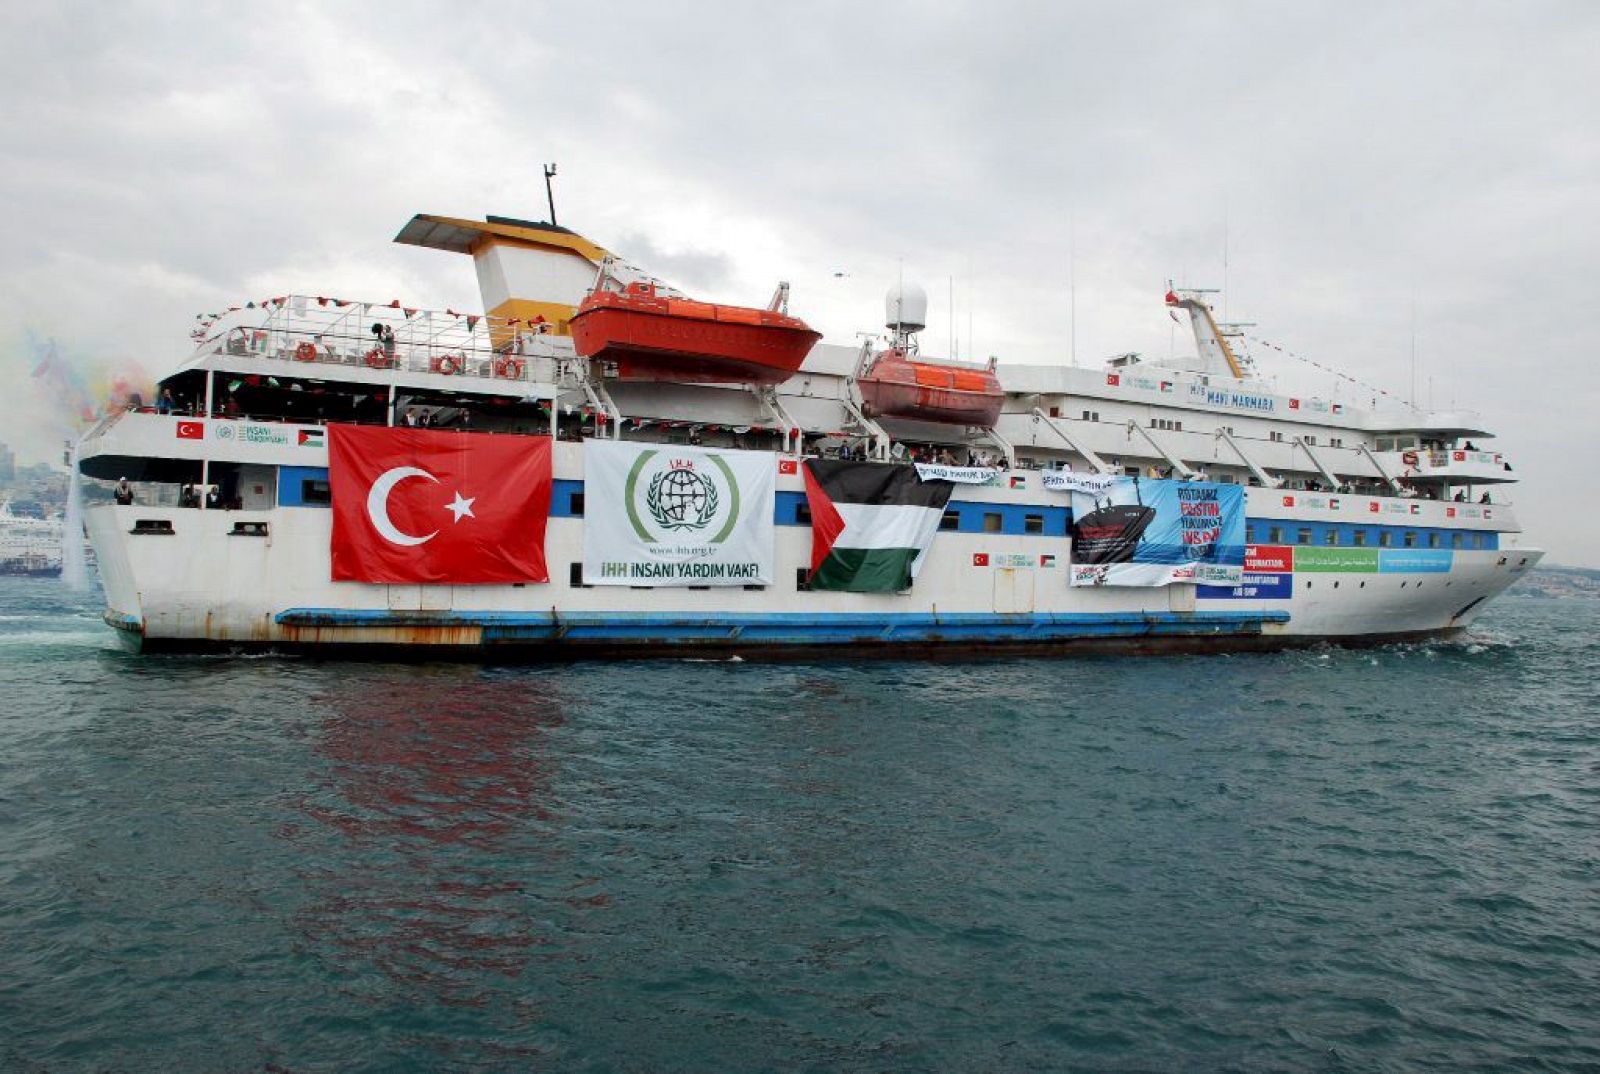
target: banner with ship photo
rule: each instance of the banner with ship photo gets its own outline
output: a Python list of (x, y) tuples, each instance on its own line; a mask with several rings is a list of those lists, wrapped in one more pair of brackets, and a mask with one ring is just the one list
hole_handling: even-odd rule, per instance
[(1072, 565), (1069, 578), (1072, 585), (1163, 586), (1177, 582), (1216, 585), (1240, 585), (1245, 553), (1245, 491), (1236, 485), (1123, 477), (1110, 482), (1103, 491), (1073, 490)]
[(805, 464), (805, 483), (813, 530), (812, 570), (808, 580), (812, 589), (858, 592), (899, 592), (910, 587), (938, 529), (954, 487), (948, 480), (921, 481), (916, 466), (812, 459)]
[(584, 576), (585, 584), (646, 587), (735, 586), (773, 583), (775, 566), (774, 519), (777, 465), (773, 453), (699, 448), (594, 439), (585, 445)]
[(374, 583), (493, 584), (549, 581), (543, 547), (552, 486), (550, 438), (366, 426), (334, 425), (329, 427), (329, 471), (333, 516), (330, 556), (332, 580)]

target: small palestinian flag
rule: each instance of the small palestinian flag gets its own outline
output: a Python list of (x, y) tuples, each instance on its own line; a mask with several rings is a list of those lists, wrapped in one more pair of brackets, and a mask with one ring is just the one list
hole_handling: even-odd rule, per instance
[(944, 481), (920, 481), (914, 466), (812, 459), (805, 462), (804, 479), (813, 528), (812, 568), (809, 583), (812, 589), (858, 592), (897, 592), (909, 588), (935, 535), (954, 486)]
[(299, 446), (321, 447), (325, 446), (324, 430), (307, 430), (303, 429), (298, 431), (298, 442)]

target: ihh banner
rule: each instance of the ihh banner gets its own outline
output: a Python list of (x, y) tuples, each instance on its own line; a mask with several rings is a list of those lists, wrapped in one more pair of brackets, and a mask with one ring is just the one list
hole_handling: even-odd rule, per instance
[(774, 518), (776, 455), (763, 452), (709, 450), (668, 445), (591, 440), (585, 444), (584, 581), (592, 585), (647, 586), (728, 586), (772, 584), (774, 574)]
[(1071, 585), (1163, 586), (1176, 582), (1230, 585), (1241, 584), (1245, 552), (1245, 493), (1240, 486), (1224, 484), (1119, 478), (1100, 492), (1072, 491), (1073, 521)]

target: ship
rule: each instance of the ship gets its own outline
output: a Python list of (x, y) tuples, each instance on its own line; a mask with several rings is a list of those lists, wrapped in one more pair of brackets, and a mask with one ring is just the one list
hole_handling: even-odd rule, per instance
[(0, 576), (58, 577), (62, 573), (63, 525), (61, 518), (34, 517), (15, 514), (9, 501), (0, 501)]
[(417, 214), (395, 241), (470, 258), (481, 289), (481, 313), (323, 294), (272, 295), (201, 317), (193, 351), (160, 381), (160, 404), (109, 412), (76, 446), (83, 476), (132, 481), (134, 503), (94, 505), (84, 512), (106, 596), (105, 622), (138, 651), (243, 650), (486, 660), (696, 656), (818, 658), (1248, 651), (1414, 641), (1459, 635), (1543, 556), (1522, 534), (1510, 496), (1518, 474), (1476, 414), (1423, 411), (1338, 387), (1321, 396), (1284, 394), (1258, 373), (1242, 329), (1216, 321), (1211, 292), (1172, 288), (1164, 305), (1189, 319), (1196, 354), (1160, 360), (1122, 354), (1097, 367), (966, 362), (919, 352), (927, 296), (903, 283), (890, 289), (883, 330), (859, 345), (829, 344), (790, 310), (786, 283), (763, 305), (691, 297), (575, 231), (539, 221)]

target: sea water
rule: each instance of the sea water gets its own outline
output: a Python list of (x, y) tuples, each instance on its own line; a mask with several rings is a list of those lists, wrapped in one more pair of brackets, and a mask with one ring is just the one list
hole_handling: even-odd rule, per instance
[(1509, 597), (1461, 642), (1253, 656), (796, 665), (683, 661), (517, 668), (125, 655), (98, 620), (97, 599), (46, 581), (0, 581), (0, 1071), (1446, 1070), (1595, 1069), (1600, 1056), (1600, 604)]

